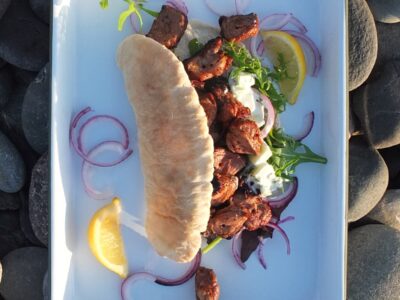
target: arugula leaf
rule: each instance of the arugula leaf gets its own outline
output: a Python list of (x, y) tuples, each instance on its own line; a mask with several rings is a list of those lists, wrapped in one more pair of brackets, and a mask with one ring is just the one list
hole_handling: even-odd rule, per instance
[(191, 40), (188, 45), (189, 51), (191, 56), (193, 56), (199, 52), (204, 46), (203, 44), (199, 42), (197, 38), (195, 38)]
[(292, 179), (295, 169), (299, 164), (311, 162), (314, 163), (327, 164), (327, 159), (315, 153), (307, 146), (299, 141), (296, 140), (283, 132), (282, 128), (273, 128), (266, 139), (266, 141), (273, 154), (268, 161), (273, 167), (277, 176), (289, 179)]
[(287, 101), (286, 97), (275, 87), (280, 79), (281, 81), (281, 72), (273, 72), (267, 67), (263, 66), (260, 60), (253, 57), (245, 47), (239, 44), (232, 42), (225, 42), (223, 49), (227, 55), (233, 58), (233, 64), (236, 68), (231, 74), (232, 79), (233, 78), (237, 77), (240, 72), (247, 72), (255, 75), (256, 85), (259, 91), (269, 97), (276, 111), (279, 113), (284, 111), (286, 107)]
[(109, 3), (108, 4), (108, 0), (100, 0), (100, 2), (99, 3), (102, 9), (106, 9), (107, 8)]

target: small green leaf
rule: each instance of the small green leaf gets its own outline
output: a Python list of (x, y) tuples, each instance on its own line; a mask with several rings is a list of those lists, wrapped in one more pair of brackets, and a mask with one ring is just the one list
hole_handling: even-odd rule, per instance
[(202, 254), (205, 254), (212, 250), (214, 247), (222, 241), (222, 238), (220, 237), (218, 237), (215, 239), (201, 250)]
[[(118, 24), (118, 30), (122, 32), (123, 26), (126, 20), (132, 13), (137, 13), (138, 15), (134, 2), (132, 2), (131, 4), (130, 2), (128, 9), (122, 12), (119, 17)], [(141, 21), (141, 18), (138, 20)], [(142, 25), (142, 22), (141, 23)]]
[(100, 2), (99, 3), (102, 9), (106, 9), (107, 8), (109, 3), (108, 4), (108, 0), (100, 0)]
[(189, 51), (191, 56), (193, 56), (199, 52), (204, 46), (203, 44), (198, 41), (199, 40), (195, 38), (190, 41), (188, 45)]
[(139, 8), (151, 16), (155, 17), (156, 19), (159, 15), (159, 12), (154, 11), (146, 8), (142, 5), (144, 4), (138, 4)]

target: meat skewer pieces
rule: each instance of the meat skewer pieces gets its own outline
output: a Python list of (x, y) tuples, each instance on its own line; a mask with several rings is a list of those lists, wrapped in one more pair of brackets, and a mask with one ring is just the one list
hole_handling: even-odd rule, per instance
[(220, 17), (219, 22), (221, 29), (221, 36), (228, 41), (235, 42), (240, 42), (249, 38), (256, 36), (259, 30), (259, 21), (257, 15), (253, 13), (246, 15), (237, 15), (228, 17), (222, 16)]
[(246, 161), (245, 157), (239, 154), (234, 153), (228, 150), (220, 147), (214, 149), (214, 167), (215, 171), (221, 174), (230, 175), (236, 175), (240, 171), (246, 166)]
[(196, 296), (196, 300), (218, 300), (220, 295), (220, 289), (215, 272), (211, 269), (203, 267), (199, 267), (196, 273), (195, 278)]
[(238, 118), (233, 121), (229, 127), (228, 132), (226, 136), (226, 142), (229, 150), (235, 153), (257, 155), (259, 154), (261, 150), (262, 140), (260, 136), (260, 131), (256, 123), (250, 119)]
[(238, 177), (230, 175), (224, 175), (216, 173), (215, 172), (214, 177), (212, 182), (214, 191), (213, 189), (212, 199), (211, 203), (212, 207), (218, 206), (222, 204), (231, 198), (237, 189), (238, 187), (239, 182)]

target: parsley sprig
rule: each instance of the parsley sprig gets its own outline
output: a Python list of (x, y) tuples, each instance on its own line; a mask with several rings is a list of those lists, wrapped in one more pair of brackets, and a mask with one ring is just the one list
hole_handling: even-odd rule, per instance
[[(118, 29), (120, 32), (123, 28), (124, 24), (129, 16), (132, 14), (136, 14), (137, 17), (139, 22), (140, 28), (141, 30), (143, 26), (143, 19), (141, 13), (141, 11), (143, 11), (150, 15), (154, 17), (156, 17), (160, 14), (158, 12), (145, 8), (143, 3), (144, 3), (148, 2), (145, 0), (122, 0), (128, 4), (128, 8), (122, 12), (121, 13), (119, 17), (118, 24)], [(99, 4), (101, 8), (106, 9), (109, 5), (109, 0), (100, 0)]]
[(293, 175), (297, 166), (302, 163), (316, 163), (325, 164), (327, 163), (327, 159), (313, 152), (309, 147), (283, 132), (282, 128), (273, 128), (266, 139), (266, 141), (270, 148), (273, 154), (268, 161), (273, 167), (277, 176), (289, 179), (292, 179), (292, 175)]
[(224, 45), (224, 50), (226, 54), (233, 58), (233, 64), (236, 68), (231, 73), (232, 78), (237, 77), (242, 72), (250, 73), (255, 75), (256, 85), (258, 90), (269, 97), (276, 111), (280, 113), (285, 110), (287, 102), (286, 98), (276, 87), (279, 81), (283, 79), (286, 72), (285, 70), (281, 72), (272, 71), (267, 67), (262, 65), (261, 61), (258, 59), (253, 57), (245, 47), (245, 46), (232, 42), (226, 42)]

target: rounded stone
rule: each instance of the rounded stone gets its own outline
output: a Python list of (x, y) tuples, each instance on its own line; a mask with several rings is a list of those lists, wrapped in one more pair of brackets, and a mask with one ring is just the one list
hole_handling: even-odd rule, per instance
[(20, 224), (21, 230), (26, 238), (34, 245), (41, 246), (43, 245), (38, 239), (35, 234), (32, 228), (32, 226), (29, 214), (29, 200), (27, 195), (25, 195), (25, 191), (22, 191), (18, 193), (20, 200), (21, 206), (19, 210), (20, 216)]
[(11, 211), (0, 211), (0, 228), (5, 230), (12, 231), (19, 230), (19, 212), (10, 210)]
[(50, 298), (50, 279), (48, 275), (48, 271), (47, 270), (43, 280), (43, 300), (49, 300)]
[(11, 69), (12, 69), (15, 80), (19, 83), (24, 85), (28, 85), (37, 77), (38, 73), (38, 72), (24, 70), (17, 67), (11, 65)]
[(7, 10), (11, 2), (11, 0), (1, 0), (0, 3), (0, 20), (4, 14)]
[(44, 245), (48, 246), (48, 216), (49, 194), (49, 157), (47, 153), (40, 158), (33, 169), (32, 174), (30, 187), (29, 192), (29, 212), (32, 228), (36, 236)]
[(349, 0), (349, 87), (351, 91), (358, 87), (367, 79), (371, 72), (375, 63), (377, 56), (378, 45), (377, 38), (377, 33), (373, 17), (365, 0)]
[(49, 0), (29, 0), (30, 4), (31, 7), (34, 13), (44, 22), (48, 24), (50, 20), (50, 13), (51, 1)]
[(23, 186), (25, 182), (26, 176), (25, 165), (20, 154), (16, 148), (4, 134), (0, 131), (0, 190), (9, 193), (14, 193), (20, 190)]
[(8, 62), (4, 61), (1, 57), (0, 60), (0, 68), (3, 68), (7, 63)]
[(0, 109), (4, 107), (10, 99), (13, 88), (13, 80), (12, 75), (9, 69), (10, 68), (4, 68), (0, 69)]
[(383, 197), (370, 213), (366, 216), (369, 218), (377, 221), (396, 229), (400, 231), (400, 188), (395, 190), (387, 190)]
[(356, 114), (360, 120), (363, 128), (370, 142), (375, 148), (379, 149), (391, 147), (400, 143), (400, 60), (386, 63), (375, 80), (368, 83), (357, 91), (353, 103), (353, 107)]
[(3, 277), (0, 286), (0, 292), (5, 299), (10, 300), (20, 300), (24, 299), (35, 300), (43, 300), (43, 290), (42, 292), (43, 279), (48, 266), (48, 253), (47, 249), (36, 247), (28, 247), (15, 250), (10, 253), (2, 260), (3, 268)]
[(18, 210), (20, 207), (20, 202), (18, 194), (13, 194), (7, 193), (0, 191), (0, 210)]
[(30, 85), (27, 90), (22, 107), (22, 124), (24, 133), (27, 140), (33, 149), (41, 154), (48, 150), (49, 130), (49, 103), (50, 75), (49, 63), (47, 64)]
[(400, 174), (400, 145), (398, 145), (393, 147), (382, 149), (379, 151), (385, 162), (388, 167), (389, 173), (389, 178), (392, 179), (396, 177), (396, 176)]
[(376, 20), (380, 22), (387, 23), (395, 23), (400, 22), (400, 1), (396, 0), (368, 0), (368, 4), (370, 8), (375, 19)]
[(394, 24), (386, 24), (378, 22), (377, 21), (376, 25), (378, 36), (378, 55), (375, 69), (379, 69), (382, 65), (388, 61), (393, 60), (400, 59), (400, 51), (396, 50), (400, 48), (400, 32), (400, 23)]
[(20, 84), (15, 86), (11, 95), (11, 99), (4, 108), (0, 112), (1, 117), (6, 129), (10, 137), (16, 133), (23, 135), (22, 122), (21, 118), (22, 108), (24, 98), (27, 88), (26, 84)]
[(349, 148), (349, 197), (348, 220), (350, 222), (356, 221), (369, 213), (382, 197), (388, 185), (388, 169), (383, 159), (380, 155), (378, 151), (374, 149), (365, 142), (362, 137), (357, 136), (350, 139)]
[(366, 225), (350, 231), (348, 238), (348, 277), (347, 286), (348, 300), (376, 300), (380, 299), (389, 300), (398, 300), (400, 293), (400, 232), (384, 225)]
[(6, 229), (0, 228), (0, 259), (1, 259), (6, 255), (12, 251), (21, 247), (23, 247), (27, 246), (31, 244), (25, 237), (23, 233), (18, 229), (16, 229), (11, 231)]
[(33, 13), (29, 5), (28, 0), (13, 0), (0, 22), (0, 56), (9, 63), (23, 69), (34, 71), (39, 71), (46, 63), (49, 59), (49, 27), (37, 18)]

